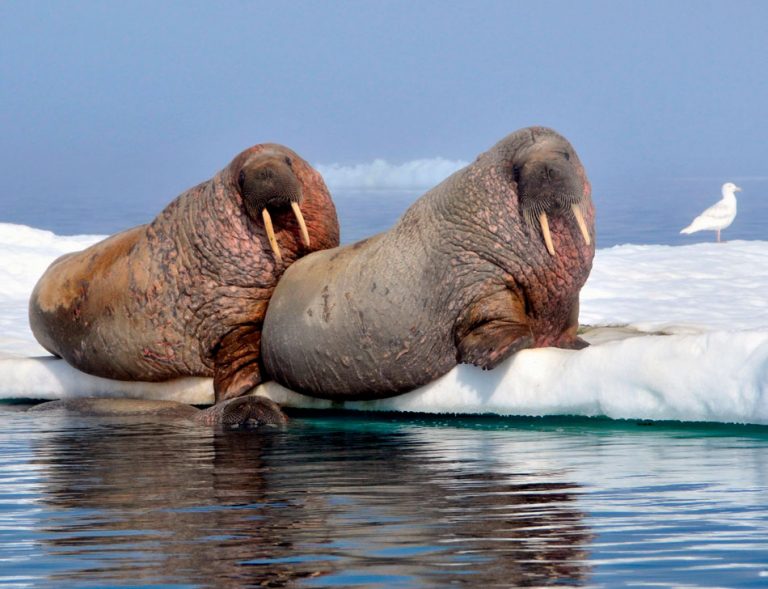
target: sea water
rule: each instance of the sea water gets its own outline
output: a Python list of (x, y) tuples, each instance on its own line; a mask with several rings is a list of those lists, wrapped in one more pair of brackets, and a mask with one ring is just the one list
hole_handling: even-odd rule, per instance
[(286, 431), (222, 431), (187, 425), (24, 414), (6, 407), (0, 418), (0, 587), (154, 586), (175, 587), (448, 587), (582, 586), (593, 587), (765, 587), (768, 576), (768, 429), (755, 427), (625, 422), (596, 419), (432, 418), (321, 413), (296, 415)]
[[(0, 587), (232, 587), (255, 586), (348, 587), (542, 586), (631, 587), (768, 587), (768, 431), (767, 427), (564, 418), (432, 417), (404, 414), (297, 412), (286, 430), (223, 431), (186, 424), (23, 414), (21, 405), (0, 405)], [(718, 197), (719, 182), (684, 179), (647, 188), (630, 182), (596, 190), (599, 248), (622, 243), (676, 244), (711, 239), (713, 235), (678, 236), (679, 228)], [(93, 215), (86, 204), (32, 212), (21, 203), (1, 220), (50, 229), (59, 234), (105, 234), (148, 220), (161, 207), (134, 202)], [(346, 243), (387, 228), (418, 195), (418, 190), (334, 193)], [(743, 188), (740, 214), (729, 233), (733, 239), (767, 239), (765, 201), (756, 197), (765, 182), (735, 179)]]

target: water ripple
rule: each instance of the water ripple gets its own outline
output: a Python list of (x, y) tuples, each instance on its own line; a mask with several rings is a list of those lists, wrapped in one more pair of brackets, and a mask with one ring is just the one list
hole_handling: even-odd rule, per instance
[(598, 587), (632, 586), (763, 587), (768, 569), (768, 494), (764, 437), (691, 435), (682, 429), (650, 432), (619, 427), (503, 420), (465, 427), (460, 420), (390, 420), (349, 416), (299, 418), (283, 432), (217, 432), (203, 427), (51, 418), (31, 420), (21, 413), (0, 413), (0, 587), (104, 585), (198, 587), (289, 586), (443, 587), (454, 584), (495, 587), (564, 585)]

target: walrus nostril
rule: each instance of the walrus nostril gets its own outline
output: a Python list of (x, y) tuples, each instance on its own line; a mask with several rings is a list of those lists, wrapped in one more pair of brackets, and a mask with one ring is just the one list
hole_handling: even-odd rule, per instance
[(559, 172), (554, 168), (550, 166), (545, 166), (545, 170), (547, 178), (549, 181), (553, 181), (557, 180), (560, 176)]

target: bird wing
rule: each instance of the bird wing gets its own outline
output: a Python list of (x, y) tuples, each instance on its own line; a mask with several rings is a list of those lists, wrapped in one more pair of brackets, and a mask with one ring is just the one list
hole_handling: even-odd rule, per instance
[(707, 230), (722, 229), (728, 226), (734, 220), (736, 213), (736, 207), (732, 204), (725, 201), (721, 200), (708, 208), (693, 220), (690, 225), (683, 230), (688, 233), (703, 230)]

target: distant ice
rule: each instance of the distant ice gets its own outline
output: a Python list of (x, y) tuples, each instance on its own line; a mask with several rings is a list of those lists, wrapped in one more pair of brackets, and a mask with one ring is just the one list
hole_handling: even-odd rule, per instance
[[(465, 364), (419, 390), (392, 399), (344, 405), (354, 409), (513, 415), (577, 415), (635, 419), (701, 421), (768, 424), (768, 285), (768, 241), (735, 241), (721, 244), (709, 243), (678, 247), (625, 245), (598, 250), (590, 279), (581, 294), (581, 323), (592, 327), (584, 335), (595, 344), (579, 352), (547, 348), (522, 351), (489, 373)], [(82, 396), (129, 396), (203, 403), (212, 401), (211, 379), (191, 378), (165, 383), (127, 383), (88, 376), (45, 354), (33, 338), (27, 324), (27, 299), (39, 275), (57, 255), (95, 243), (99, 236), (65, 237), (23, 226), (0, 223), (0, 398), (58, 398)], [(270, 382), (259, 391), (289, 406), (328, 407), (330, 403), (300, 396)]]
[(646, 332), (663, 331), (678, 333), (692, 333), (715, 330), (736, 331), (760, 329), (768, 329), (768, 241), (732, 241), (725, 243), (700, 243), (687, 246), (623, 245), (597, 250), (590, 278), (581, 293), (580, 323), (591, 325), (632, 325)]
[[(105, 237), (89, 235), (69, 236), (58, 236), (49, 231), (0, 222), (0, 359), (5, 355), (26, 356), (42, 355), (47, 353), (32, 337), (28, 325), (28, 300), (35, 283), (52, 261), (63, 254), (85, 248)], [(6, 383), (5, 378), (0, 378), (0, 388)], [(0, 397), (6, 396), (0, 389)]]
[(414, 160), (400, 164), (392, 164), (382, 159), (377, 159), (372, 162), (353, 165), (332, 164), (328, 165), (319, 164), (315, 166), (321, 174), (331, 191), (356, 190), (404, 190), (428, 188), (437, 184), (456, 171), (469, 164), (465, 161), (440, 158)]

